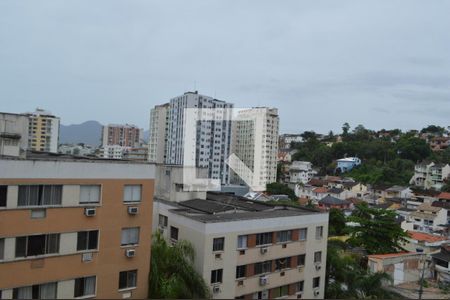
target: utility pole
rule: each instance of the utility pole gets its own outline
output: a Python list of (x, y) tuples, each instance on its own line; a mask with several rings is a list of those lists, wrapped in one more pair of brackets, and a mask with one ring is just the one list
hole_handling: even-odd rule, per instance
[[(425, 271), (425, 267), (426, 259), (425, 260), (426, 254), (423, 253), (422, 255), (423, 261), (423, 266), (420, 281), (419, 296), (419, 300), (422, 300), (423, 290), (424, 275)], [(421, 250), (423, 251), (422, 248)]]

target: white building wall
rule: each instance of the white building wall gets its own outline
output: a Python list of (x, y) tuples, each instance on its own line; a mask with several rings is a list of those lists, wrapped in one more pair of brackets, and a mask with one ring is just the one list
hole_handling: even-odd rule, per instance
[[(243, 110), (238, 113), (237, 120), (233, 125), (233, 151), (253, 173), (253, 191), (265, 191), (267, 184), (276, 182), (278, 144), (279, 124), (278, 110), (274, 108), (254, 108)], [(240, 178), (236, 175), (233, 180), (236, 184), (241, 182)]]
[(208, 178), (215, 179), (220, 179), (222, 184), (226, 184), (230, 182), (229, 173), (229, 167), (225, 162), (229, 155), (231, 144), (231, 121), (229, 121), (229, 112), (224, 108), (233, 108), (232, 104), (196, 93), (188, 92), (181, 96), (171, 99), (169, 108), (166, 157), (165, 162), (172, 165), (178, 165), (183, 164), (184, 158), (185, 130), (186, 120), (184, 120), (185, 108), (212, 109), (207, 111), (212, 114), (205, 117), (219, 121), (203, 121), (197, 125), (196, 132), (196, 167), (203, 167), (208, 169)]
[[(315, 214), (289, 217), (242, 220), (230, 222), (202, 223), (172, 212), (173, 206), (155, 200), (153, 211), (153, 231), (158, 230), (158, 214), (168, 216), (168, 226), (164, 230), (163, 236), (170, 241), (170, 225), (179, 228), (179, 240), (189, 240), (195, 248), (196, 258), (194, 264), (197, 271), (201, 274), (211, 289), (210, 279), (212, 270), (223, 269), (223, 280), (220, 286), (220, 292), (212, 295), (214, 299), (231, 299), (238, 296), (268, 289), (304, 280), (304, 291), (303, 298), (324, 298), (326, 254), (328, 226), (328, 214)], [(238, 287), (235, 276), (236, 266), (284, 257), (297, 255), (306, 252), (306, 264), (304, 269), (300, 270), (294, 268), (286, 271), (286, 275), (282, 277), (276, 272), (269, 274), (269, 284), (263, 287), (259, 285), (259, 275), (246, 278), (243, 287)], [(308, 228), (307, 241), (295, 241), (288, 244), (284, 249), (280, 243), (271, 245), (267, 254), (262, 255), (258, 247), (247, 249), (244, 256), (239, 255), (237, 248), (237, 239), (239, 235), (278, 231), (298, 228)], [(222, 257), (217, 258), (212, 250), (213, 241), (215, 237), (225, 237), (224, 251), (220, 252)], [(320, 293), (318, 297), (313, 296), (312, 279), (320, 275)], [(322, 251), (322, 266), (318, 271), (313, 262), (315, 251)], [(323, 226), (323, 237), (317, 241), (315, 237), (316, 226)]]

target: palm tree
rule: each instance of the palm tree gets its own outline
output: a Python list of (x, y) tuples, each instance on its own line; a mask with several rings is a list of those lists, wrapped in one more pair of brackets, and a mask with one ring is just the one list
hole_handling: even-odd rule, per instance
[(368, 270), (362, 267), (359, 262), (360, 259), (356, 255), (345, 252), (347, 246), (346, 243), (335, 239), (328, 240), (327, 261), (325, 297), (335, 299), (349, 299), (347, 298), (364, 299), (368, 298), (383, 299), (392, 298), (391, 294), (382, 288), (383, 283), (390, 280), (390, 276), (386, 273), (381, 272), (375, 273), (369, 273)]
[(165, 299), (169, 298), (174, 299), (185, 298), (183, 299), (202, 298), (209, 298), (210, 294), (209, 289), (202, 277), (194, 268), (193, 264), (195, 256), (194, 248), (190, 242), (183, 240), (179, 241), (173, 246), (169, 245), (158, 231), (153, 237), (153, 241), (151, 249), (151, 267), (149, 279), (149, 298)]

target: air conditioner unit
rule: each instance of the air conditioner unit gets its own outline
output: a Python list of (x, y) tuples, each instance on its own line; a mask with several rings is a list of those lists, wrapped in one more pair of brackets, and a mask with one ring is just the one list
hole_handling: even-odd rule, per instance
[(125, 255), (130, 258), (135, 256), (135, 251), (136, 253), (135, 249), (127, 249), (126, 248)]
[(138, 213), (139, 209), (138, 207), (130, 207), (132, 206), (128, 207), (128, 214), (132, 215), (136, 215)]
[(268, 284), (268, 277), (266, 276), (261, 276), (259, 282), (260, 285), (263, 286)]
[(321, 265), (322, 264), (319, 263), (315, 264), (315, 267), (318, 272), (321, 268)]
[(297, 267), (300, 273), (301, 272), (304, 270), (304, 265), (300, 265)]
[(212, 289), (213, 291), (213, 293), (217, 294), (215, 293), (220, 293), (220, 286), (218, 285), (214, 285)]
[(315, 289), (314, 292), (314, 296), (318, 296), (320, 293), (319, 289)]
[(85, 211), (84, 212), (86, 216), (91, 217), (96, 215), (96, 208), (85, 208)]
[(87, 253), (83, 253), (82, 256), (82, 262), (87, 262), (92, 261), (93, 257), (93, 253), (91, 252)]
[(262, 254), (266, 254), (268, 252), (268, 248), (266, 247), (261, 247), (260, 250), (261, 255)]

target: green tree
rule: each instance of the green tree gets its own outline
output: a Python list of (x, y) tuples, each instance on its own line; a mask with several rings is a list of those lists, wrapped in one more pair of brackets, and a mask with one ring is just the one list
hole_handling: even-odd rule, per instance
[(361, 266), (361, 257), (347, 252), (347, 244), (339, 240), (332, 239), (328, 241), (326, 275), (325, 298), (330, 299), (365, 299), (369, 298), (382, 299), (392, 298), (391, 294), (382, 288), (383, 281), (390, 280), (389, 274), (384, 273), (369, 273), (367, 269)]
[(438, 126), (434, 125), (429, 125), (421, 130), (421, 133), (429, 133), (439, 135), (443, 135), (447, 130), (443, 127)]
[(351, 216), (347, 219), (359, 225), (348, 228), (351, 237), (347, 241), (350, 245), (364, 248), (370, 254), (374, 254), (395, 253), (403, 250), (402, 245), (405, 241), (406, 234), (396, 221), (396, 215), (394, 211), (372, 208), (368, 207), (367, 203), (357, 204)]
[(441, 189), (442, 192), (450, 192), (450, 181), (444, 184), (444, 185)]
[(345, 122), (342, 127), (343, 134), (344, 136), (348, 135), (350, 128), (350, 127), (349, 123)]
[(344, 234), (345, 229), (346, 225), (346, 219), (344, 214), (340, 209), (332, 208), (331, 208), (329, 212), (329, 235), (332, 236), (336, 236)]
[(181, 240), (172, 246), (167, 243), (160, 233), (156, 233), (153, 237), (151, 252), (151, 267), (149, 279), (149, 298), (154, 299), (177, 299), (182, 298), (186, 299), (199, 298), (210, 298), (210, 293), (208, 287), (199, 273), (194, 269), (193, 265), (195, 254), (193, 246), (187, 241)]
[(266, 185), (266, 192), (271, 195), (288, 195), (291, 200), (295, 201), (299, 198), (295, 195), (295, 192), (285, 184), (279, 183), (275, 182), (277, 183), (271, 183)]
[(407, 136), (402, 136), (398, 142), (396, 148), (400, 158), (407, 159), (416, 162), (423, 160), (431, 154), (431, 149), (429, 145), (423, 140), (419, 138)]

